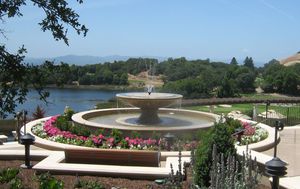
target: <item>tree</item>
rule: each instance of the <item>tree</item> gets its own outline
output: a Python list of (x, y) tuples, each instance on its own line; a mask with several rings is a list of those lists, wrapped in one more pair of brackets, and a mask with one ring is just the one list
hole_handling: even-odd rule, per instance
[(231, 78), (227, 75), (225, 75), (225, 76), (222, 82), (221, 81), (221, 86), (219, 88), (217, 92), (217, 96), (220, 98), (224, 98), (233, 97), (237, 96), (238, 93), (237, 92), (238, 89), (237, 89), (235, 80)]
[(251, 56), (250, 58), (247, 56), (244, 61), (244, 66), (245, 66), (253, 70), (254, 68), (254, 64)]
[(232, 65), (238, 65), (238, 63), (235, 57), (233, 57), (230, 63)]
[[(25, 47), (23, 45), (16, 53), (12, 53), (6, 50), (5, 44), (1, 44), (0, 47), (0, 110), (0, 117), (5, 118), (8, 113), (14, 113), (15, 109), (17, 103), (24, 103), (28, 92), (28, 88), (31, 84), (36, 89), (40, 95), (41, 99), (45, 99), (49, 94), (43, 90), (44, 79), (39, 79), (39, 76), (43, 75), (38, 68), (24, 63), (24, 58), (26, 51)], [(41, 27), (42, 31), (50, 31), (55, 40), (63, 40), (66, 45), (69, 45), (67, 34), (68, 30), (66, 26), (71, 26), (77, 33), (79, 35), (83, 34), (84, 37), (88, 30), (85, 26), (79, 23), (79, 15), (72, 9), (68, 5), (67, 0), (20, 0), (16, 1), (8, 0), (2, 0), (0, 4), (0, 21), (4, 22), (9, 19), (15, 17), (22, 17), (21, 8), (27, 5), (28, 2), (32, 2), (34, 6), (38, 7), (44, 11), (46, 16), (39, 24)], [(2, 26), (0, 29), (0, 35), (5, 37), (5, 30)], [(84, 0), (77, 0), (80, 5)]]
[(120, 83), (118, 84), (123, 85), (127, 85), (128, 83), (128, 77), (127, 73), (122, 73), (121, 77), (120, 78)]
[(241, 92), (246, 93), (250, 93), (255, 92), (255, 78), (256, 78), (254, 73), (252, 72), (248, 72), (250, 73), (243, 73), (239, 75), (238, 76), (236, 80), (237, 84), (238, 87)]

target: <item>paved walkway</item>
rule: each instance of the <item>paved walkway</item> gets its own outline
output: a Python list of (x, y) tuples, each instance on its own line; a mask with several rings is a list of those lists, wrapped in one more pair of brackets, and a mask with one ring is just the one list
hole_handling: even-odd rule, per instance
[[(277, 147), (277, 157), (278, 157), (282, 160), (288, 163), (287, 169), (287, 173), (286, 177), (281, 178), (279, 182), (281, 186), (285, 188), (292, 189), (299, 189), (300, 183), (300, 125), (296, 126), (290, 127), (285, 127), (283, 131), (280, 131), (280, 135), (281, 139), (280, 142)], [(261, 153), (268, 155), (273, 156), (274, 152), (273, 148), (269, 150)]]
[[(285, 176), (300, 176), (300, 126), (296, 126), (298, 127), (287, 127), (282, 131), (280, 131), (280, 135), (281, 139), (280, 142), (277, 147), (277, 157), (286, 162), (290, 165), (287, 166), (287, 175)], [(272, 156), (273, 156), (274, 150), (273, 148), (269, 150), (261, 153), (263, 153)]]

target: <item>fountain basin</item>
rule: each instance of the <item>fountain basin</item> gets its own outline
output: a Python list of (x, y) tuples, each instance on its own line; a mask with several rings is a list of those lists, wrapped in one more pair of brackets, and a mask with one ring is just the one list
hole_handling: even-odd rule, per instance
[(159, 117), (158, 114), (158, 109), (163, 107), (167, 107), (176, 104), (180, 104), (180, 102), (183, 96), (178, 94), (164, 93), (155, 93), (135, 92), (132, 92), (128, 93), (120, 93), (116, 95), (117, 99), (122, 101), (132, 106), (140, 108), (140, 113), (139, 117), (136, 121), (140, 124), (146, 124), (151, 125), (159, 123), (162, 121)]
[(209, 113), (188, 110), (178, 109), (162, 108), (158, 110), (158, 114), (161, 120), (160, 122), (152, 125), (139, 123), (138, 121), (140, 112), (140, 108), (116, 108), (112, 109), (93, 110), (77, 113), (72, 116), (72, 120), (76, 123), (91, 129), (96, 129), (100, 128), (111, 129), (115, 128), (125, 133), (129, 134), (133, 131), (136, 131), (140, 133), (144, 136), (150, 135), (154, 132), (160, 133), (162, 134), (170, 132), (179, 135), (187, 133), (192, 133), (197, 130), (201, 129), (205, 129), (211, 127), (215, 121), (220, 117), (216, 115)]

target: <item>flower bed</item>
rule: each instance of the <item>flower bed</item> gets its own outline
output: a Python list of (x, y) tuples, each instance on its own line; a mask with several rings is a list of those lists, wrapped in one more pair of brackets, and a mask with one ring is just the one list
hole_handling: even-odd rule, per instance
[(242, 125), (241, 129), (243, 130), (243, 133), (241, 137), (241, 141), (237, 143), (239, 144), (237, 145), (245, 145), (249, 144), (256, 143), (265, 139), (268, 137), (268, 133), (265, 129), (261, 128), (258, 124), (252, 124), (248, 122), (245, 122), (241, 121), (241, 125)]
[[(138, 133), (134, 132), (131, 137), (127, 136), (122, 136), (121, 132), (113, 128), (110, 132), (104, 130), (100, 130), (92, 132), (83, 129), (82, 127), (74, 125), (66, 120), (64, 116), (53, 116), (51, 118), (32, 127), (32, 132), (37, 136), (48, 140), (65, 144), (77, 145), (82, 146), (99, 148), (110, 149), (126, 149), (149, 150), (168, 149), (168, 145), (165, 139), (157, 136), (154, 138), (149, 138), (145, 139), (141, 137)], [(229, 125), (233, 131), (238, 129), (243, 131), (239, 141), (237, 141), (237, 145), (244, 145), (258, 142), (263, 140), (268, 137), (268, 132), (257, 124), (236, 120), (229, 119)], [(170, 148), (172, 151), (181, 148), (181, 150), (190, 150), (195, 149), (199, 142), (194, 140), (177, 140)]]
[(83, 136), (75, 134), (69, 131), (63, 131), (56, 127), (55, 124), (59, 116), (54, 116), (46, 121), (36, 125), (32, 128), (32, 132), (39, 137), (52, 141), (67, 144), (77, 145), (89, 147), (107, 148), (126, 149), (137, 149), (141, 150), (144, 149), (153, 150), (157, 150), (160, 144), (160, 140), (152, 139), (151, 138), (145, 139), (139, 138), (121, 137), (121, 132), (113, 129), (110, 135), (106, 136), (103, 134), (97, 134), (99, 135), (92, 134), (89, 136)]

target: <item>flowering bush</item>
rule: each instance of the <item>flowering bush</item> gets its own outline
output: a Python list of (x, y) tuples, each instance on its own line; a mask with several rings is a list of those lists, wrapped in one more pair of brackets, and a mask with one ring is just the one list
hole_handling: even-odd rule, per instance
[(241, 138), (241, 143), (240, 141), (239, 145), (244, 145), (258, 142), (263, 140), (268, 137), (268, 133), (267, 131), (256, 124), (254, 125), (252, 125), (248, 122), (241, 122), (242, 126), (242, 127), (244, 130), (243, 134)]

